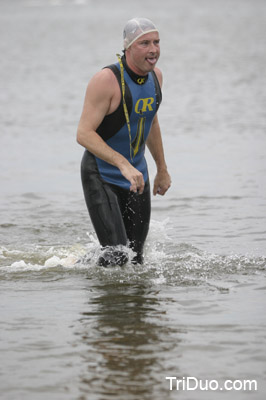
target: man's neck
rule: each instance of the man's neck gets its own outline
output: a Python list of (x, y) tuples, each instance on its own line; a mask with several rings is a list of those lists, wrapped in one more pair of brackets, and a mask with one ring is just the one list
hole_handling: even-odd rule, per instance
[(144, 84), (147, 80), (148, 78), (148, 74), (144, 75), (140, 75), (136, 73), (128, 66), (125, 55), (123, 56), (122, 57), (122, 61), (125, 69), (132, 80), (136, 83), (140, 85)]

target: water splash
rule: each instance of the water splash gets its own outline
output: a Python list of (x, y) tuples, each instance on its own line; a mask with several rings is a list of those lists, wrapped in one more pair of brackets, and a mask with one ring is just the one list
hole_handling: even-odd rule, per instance
[(266, 266), (266, 256), (240, 255), (236, 254), (224, 255), (203, 251), (188, 243), (176, 243), (169, 237), (169, 219), (162, 221), (156, 221), (152, 220), (149, 235), (145, 245), (143, 265), (134, 265), (130, 262), (134, 255), (133, 250), (127, 249), (129, 261), (124, 267), (115, 266), (107, 268), (99, 267), (97, 262), (102, 250), (95, 235), (87, 232), (87, 244), (78, 243), (67, 246), (60, 245), (54, 246), (30, 245), (14, 249), (4, 247), (0, 248), (0, 279), (12, 279), (15, 275), (18, 279), (22, 277), (27, 279), (35, 276), (38, 280), (38, 274), (47, 275), (54, 274), (58, 279), (62, 279), (67, 275), (80, 273), (85, 274), (86, 278), (114, 282), (124, 282), (132, 284), (144, 283), (152, 285), (195, 286), (201, 285), (214, 286), (222, 290), (227, 290), (223, 284), (214, 285), (213, 282), (223, 282), (229, 275), (233, 280), (242, 275), (265, 274)]
[[(221, 282), (229, 275), (232, 279), (236, 279), (240, 275), (266, 274), (266, 257), (262, 256), (242, 255), (226, 255), (212, 254), (201, 250), (187, 243), (173, 243), (165, 236), (162, 241), (153, 241), (152, 236), (147, 242), (145, 249), (145, 260), (143, 265), (134, 265), (129, 262), (123, 267), (116, 266), (107, 268), (100, 267), (96, 264), (102, 249), (93, 235), (89, 235), (87, 245), (77, 244), (69, 246), (53, 246), (49, 247), (35, 246), (19, 249), (0, 248), (0, 279), (12, 279), (13, 277), (30, 279), (34, 276), (38, 278), (38, 274), (53, 274), (62, 279), (67, 275), (81, 273), (85, 274), (86, 278), (114, 282), (124, 282), (132, 284), (144, 283), (152, 285), (171, 285), (196, 286), (201, 285), (210, 286), (214, 280)], [(133, 252), (129, 250), (129, 261), (133, 256)], [(222, 284), (217, 286), (222, 290), (227, 290)]]

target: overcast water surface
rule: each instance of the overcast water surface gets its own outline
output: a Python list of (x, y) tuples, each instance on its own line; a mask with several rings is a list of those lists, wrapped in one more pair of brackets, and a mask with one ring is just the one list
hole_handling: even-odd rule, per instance
[[(0, 4), (0, 259), (0, 390), (2, 400), (83, 399), (95, 400), (228, 399), (264, 399), (266, 388), (266, 323), (265, 310), (266, 288), (266, 110), (265, 77), (266, 57), (265, 46), (266, 2), (262, 0), (177, 0), (134, 2), (98, 0), (2, 0)], [(100, 249), (87, 212), (81, 188), (79, 169), (83, 150), (76, 142), (75, 136), (88, 79), (101, 68), (116, 61), (116, 53), (122, 50), (122, 29), (128, 19), (141, 15), (152, 19), (159, 27), (161, 39), (161, 58), (158, 64), (164, 75), (163, 100), (159, 114), (167, 162), (173, 185), (165, 197), (153, 197), (151, 226), (145, 249), (144, 266), (129, 265), (105, 269), (95, 265)], [(226, 380), (237, 381), (236, 389), (245, 380), (256, 381), (258, 390), (224, 390)], [(193, 390), (176, 389), (176, 379), (172, 379), (173, 391), (168, 376), (184, 381), (190, 376)], [(218, 382), (216, 390), (201, 390), (195, 386), (200, 380)], [(154, 163), (147, 151), (151, 181), (155, 174)]]

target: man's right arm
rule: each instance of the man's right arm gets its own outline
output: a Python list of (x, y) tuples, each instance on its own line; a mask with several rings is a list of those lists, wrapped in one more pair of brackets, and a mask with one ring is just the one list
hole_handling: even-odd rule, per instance
[(138, 190), (142, 193), (144, 189), (144, 182), (142, 174), (131, 165), (123, 155), (113, 149), (98, 135), (96, 131), (103, 119), (110, 112), (113, 96), (114, 98), (117, 83), (114, 75), (110, 69), (103, 69), (94, 76), (89, 83), (87, 89), (83, 108), (77, 132), (77, 142), (90, 151), (94, 155), (110, 164), (119, 168), (122, 174), (131, 184), (130, 190), (135, 192)]

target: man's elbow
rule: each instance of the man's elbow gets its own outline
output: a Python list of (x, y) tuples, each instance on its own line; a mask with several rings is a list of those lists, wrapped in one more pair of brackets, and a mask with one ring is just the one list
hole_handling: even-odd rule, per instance
[(76, 136), (76, 139), (77, 143), (81, 145), (82, 146), (84, 146), (84, 136), (81, 130), (78, 128)]

